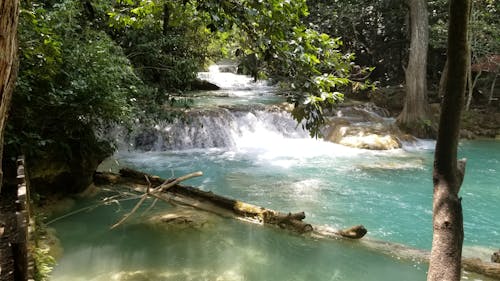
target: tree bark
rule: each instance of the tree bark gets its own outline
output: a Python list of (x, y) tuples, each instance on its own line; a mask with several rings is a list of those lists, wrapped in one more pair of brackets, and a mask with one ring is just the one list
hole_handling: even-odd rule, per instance
[(3, 177), (2, 162), (4, 133), (10, 105), (16, 77), (17, 77), (18, 64), (17, 55), (18, 46), (17, 41), (17, 30), (19, 11), (19, 4), (18, 0), (2, 0), (0, 3), (0, 101), (0, 183), (0, 192), (2, 187)]
[(463, 222), (461, 200), (458, 195), (463, 179), (465, 167), (465, 160), (457, 161), (457, 152), (460, 124), (460, 117), (464, 103), (467, 79), (468, 46), (468, 38), (467, 34), (471, 1), (467, 0), (451, 0), (448, 34), (448, 44), (447, 59), (448, 69), (444, 85), (444, 96), (435, 153), (433, 177), (434, 188), (433, 209), (433, 239), (429, 269), (427, 281), (460, 280), (461, 272), (461, 260), (463, 237)]
[(404, 107), (397, 121), (399, 126), (404, 130), (418, 137), (429, 137), (431, 133), (426, 125), (430, 119), (429, 108), (427, 100), (427, 81), (426, 77), (427, 67), (427, 59), (429, 36), (429, 30), (427, 4), (427, 0), (409, 0), (410, 16), (410, 29), (411, 34), (409, 58), (408, 66), (405, 70), (406, 90), (406, 95)]
[(494, 99), (494, 93), (497, 77), (498, 77), (498, 73), (495, 73), (495, 76), (490, 88), (490, 91), (488, 100), (488, 104), (492, 104), (491, 103)]
[(465, 107), (465, 111), (469, 111), (470, 110), (470, 106), (472, 99), (473, 93), (473, 89), (472, 68), (471, 48), (471, 46), (469, 46), (469, 50), (467, 66), (467, 78), (468, 94)]

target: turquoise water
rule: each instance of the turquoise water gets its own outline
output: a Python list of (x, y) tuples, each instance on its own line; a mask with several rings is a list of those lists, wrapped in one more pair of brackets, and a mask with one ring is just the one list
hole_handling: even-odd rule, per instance
[[(372, 237), (430, 250), (432, 238), (432, 181), (431, 177), (433, 156), (431, 149), (417, 149), (412, 151), (398, 150), (386, 152), (377, 152), (353, 149), (318, 141), (291, 140), (292, 144), (277, 143), (276, 147), (266, 150), (254, 151), (250, 149), (238, 151), (226, 151), (222, 150), (169, 152), (122, 155), (122, 163), (165, 177), (177, 176), (199, 170), (204, 172), (204, 176), (187, 183), (218, 193), (282, 211), (305, 211), (309, 222), (342, 228), (358, 224), (364, 224)], [(500, 159), (500, 141), (468, 141), (460, 144), (459, 156), (469, 158), (461, 194), (463, 198), (465, 238), (464, 245), (469, 246), (495, 248), (500, 244), (500, 203)]]
[[(118, 155), (119, 163), (166, 177), (175, 176), (198, 170), (205, 172), (203, 177), (190, 180), (186, 183), (253, 203), (284, 211), (305, 211), (308, 221), (340, 228), (361, 223), (368, 228), (370, 237), (428, 249), (431, 242), (431, 222), (432, 188), (431, 181), (432, 143), (424, 143), (419, 147), (383, 152), (352, 149), (321, 141), (302, 139), (288, 139), (264, 149), (257, 140), (233, 149), (192, 150), (173, 152), (124, 153)], [(124, 202), (120, 205), (101, 207), (54, 223), (64, 247), (64, 255), (54, 273), (53, 280), (332, 280), (425, 280), (426, 265), (378, 254), (355, 243), (319, 240), (297, 236), (277, 230), (214, 216), (207, 228), (160, 229), (143, 225), (144, 217), (136, 217), (123, 227), (110, 232), (109, 227), (131, 208), (134, 202)], [(462, 188), (465, 228), (465, 253), (489, 253), (498, 246), (500, 224), (496, 218), (499, 213), (500, 188), (497, 181), (500, 170), (500, 141), (467, 141), (460, 144), (460, 154), (468, 158), (467, 174)], [(165, 211), (173, 207), (160, 203), (155, 209)], [(468, 274), (463, 278), (479, 278)], [(92, 204), (84, 201), (79, 206)]]
[[(432, 237), (432, 167), (434, 141), (420, 141), (397, 150), (375, 151), (356, 149), (308, 138), (306, 133), (290, 129), (290, 118), (284, 113), (274, 113), (254, 110), (247, 113), (231, 114), (232, 122), (204, 122), (203, 134), (217, 134), (217, 130), (225, 130), (221, 136), (232, 138), (228, 147), (147, 152), (119, 152), (115, 157), (120, 166), (128, 166), (164, 177), (176, 177), (199, 170), (204, 176), (184, 182), (226, 196), (285, 212), (305, 211), (307, 222), (338, 228), (361, 224), (366, 226), (369, 238), (400, 243), (420, 249), (430, 249)], [(320, 240), (298, 236), (276, 229), (255, 225), (204, 213), (202, 227), (159, 227), (146, 222), (153, 212), (177, 212), (178, 208), (161, 202), (146, 216), (135, 215), (128, 223), (112, 231), (108, 228), (130, 210), (136, 201), (123, 201), (76, 214), (51, 224), (57, 231), (65, 252), (54, 270), (52, 281), (81, 280), (105, 281), (112, 280), (215, 280), (222, 281), (301, 280), (346, 280), (425, 280), (427, 267), (417, 262), (384, 255), (369, 249), (354, 241)], [(459, 156), (469, 158), (462, 190), (465, 234), (464, 254), (486, 258), (500, 246), (500, 141), (477, 140), (460, 142)], [(224, 91), (198, 98), (197, 106), (235, 105), (251, 102), (264, 104), (279, 102), (264, 84), (255, 90), (230, 91), (228, 96)], [(230, 76), (236, 79), (235, 83), (224, 82), (229, 87), (247, 87), (250, 79), (223, 74), (220, 78)], [(94, 204), (96, 199), (78, 201), (75, 209)], [(463, 280), (489, 280), (465, 272)]]
[[(344, 243), (333, 241), (317, 241), (287, 234), (279, 230), (247, 224), (228, 219), (218, 219), (213, 226), (202, 229), (159, 230), (132, 223), (125, 227), (110, 233), (107, 227), (120, 217), (109, 210), (97, 210), (94, 214), (90, 213), (79, 215), (80, 222), (59, 222), (57, 227), (65, 248), (64, 257), (55, 271), (52, 280), (97, 280), (101, 281), (115, 280), (425, 280), (425, 266), (402, 261), (365, 250), (354, 243)], [(128, 279), (124, 275), (129, 274)]]

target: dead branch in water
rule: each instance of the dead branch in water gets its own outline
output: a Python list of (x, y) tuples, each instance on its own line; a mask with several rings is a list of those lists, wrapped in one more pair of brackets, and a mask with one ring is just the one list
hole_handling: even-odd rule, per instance
[(141, 197), (139, 201), (130, 212), (124, 215), (122, 219), (109, 228), (113, 229), (124, 223), (131, 215), (135, 213), (148, 197), (165, 191), (183, 181), (190, 179), (190, 178), (202, 176), (204, 174), (199, 171), (197, 172), (191, 173), (180, 177), (173, 180), (166, 180), (160, 185), (156, 187), (151, 190), (151, 182), (147, 174), (143, 174), (143, 175), (147, 182), (148, 186), (145, 193)]

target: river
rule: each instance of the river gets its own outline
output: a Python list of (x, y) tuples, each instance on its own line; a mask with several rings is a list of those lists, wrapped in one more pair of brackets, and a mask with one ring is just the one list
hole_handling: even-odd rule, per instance
[[(205, 175), (185, 183), (223, 195), (281, 211), (305, 211), (307, 222), (336, 228), (362, 224), (366, 226), (370, 238), (399, 243), (415, 248), (429, 250), (432, 238), (432, 182), (431, 178), (434, 142), (425, 140), (405, 144), (402, 149), (374, 151), (351, 148), (311, 138), (297, 126), (286, 112), (265, 109), (267, 105), (283, 102), (282, 98), (275, 96), (273, 87), (250, 83), (251, 78), (213, 71), (199, 74), (223, 86), (222, 90), (211, 93), (199, 93), (194, 105), (196, 113), (188, 123), (158, 124), (156, 137), (147, 145), (149, 151), (126, 145), (114, 156), (119, 166), (128, 166), (165, 177), (178, 176), (200, 170)], [(351, 242), (320, 240), (298, 236), (278, 230), (210, 215), (207, 224), (200, 228), (158, 228), (143, 225), (144, 217), (134, 218), (130, 223), (110, 232), (109, 227), (131, 208), (135, 202), (122, 202), (80, 213), (53, 223), (65, 251), (54, 271), (52, 280), (299, 280), (426, 280), (427, 265), (383, 255)], [(460, 142), (459, 156), (469, 159), (462, 189), (465, 234), (464, 255), (486, 258), (500, 246), (500, 183), (500, 141), (476, 140)], [(465, 272), (463, 280), (489, 280)], [(92, 204), (92, 199), (78, 201), (76, 208)], [(157, 211), (175, 207), (158, 203)]]

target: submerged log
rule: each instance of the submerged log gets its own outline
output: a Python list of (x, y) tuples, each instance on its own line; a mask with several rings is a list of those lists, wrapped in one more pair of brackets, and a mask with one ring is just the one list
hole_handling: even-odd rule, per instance
[[(217, 207), (228, 211), (240, 218), (265, 224), (274, 225), (300, 234), (312, 232), (314, 229), (312, 225), (304, 222), (305, 216), (305, 212), (293, 213), (284, 213), (251, 204), (219, 195), (213, 193), (209, 191), (204, 191), (194, 187), (176, 184), (163, 192), (176, 196), (186, 197), (204, 203), (209, 203)], [(170, 181), (132, 169), (126, 168), (120, 170), (120, 178), (116, 174), (106, 173), (96, 173), (94, 177), (96, 183), (100, 184), (109, 183), (114, 184), (122, 182), (132, 182), (143, 186), (148, 185), (147, 178), (152, 185), (158, 185)], [(334, 234), (351, 239), (358, 239), (363, 237), (366, 232), (358, 232), (356, 236), (346, 231), (340, 231)]]
[(462, 261), (462, 268), (465, 270), (478, 273), (500, 280), (500, 264), (498, 263), (488, 262), (480, 260), (482, 259), (476, 258), (463, 258)]

